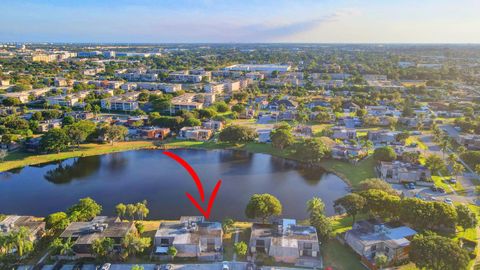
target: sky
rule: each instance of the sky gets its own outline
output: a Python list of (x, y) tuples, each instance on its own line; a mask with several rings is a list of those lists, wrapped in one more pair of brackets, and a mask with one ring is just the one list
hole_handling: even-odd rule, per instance
[(103, 42), (132, 43), (265, 43), (274, 42), (305, 43), (480, 43), (480, 0), (1, 0), (0, 33), (0, 42)]

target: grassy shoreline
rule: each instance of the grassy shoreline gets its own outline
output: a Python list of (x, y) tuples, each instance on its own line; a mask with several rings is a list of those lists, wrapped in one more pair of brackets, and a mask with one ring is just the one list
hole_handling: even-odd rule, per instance
[[(0, 162), (0, 172), (6, 171), (31, 165), (35, 165), (68, 159), (71, 158), (100, 155), (118, 152), (146, 149), (160, 149), (164, 150), (185, 148), (188, 149), (204, 149), (208, 150), (219, 149), (226, 149), (246, 151), (252, 153), (259, 153), (268, 154), (273, 156), (296, 161), (290, 157), (290, 151), (276, 149), (268, 144), (256, 143), (240, 144), (222, 143), (210, 141), (209, 142), (189, 141), (170, 139), (166, 141), (137, 141), (117, 142), (113, 144), (99, 144), (91, 143), (81, 145), (78, 149), (74, 149), (64, 152), (48, 154), (34, 154), (22, 152), (15, 152), (8, 155), (3, 162)], [(362, 180), (375, 176), (373, 159), (367, 159), (356, 164), (334, 160), (327, 160), (321, 161), (319, 165), (325, 170), (335, 174), (341, 178), (350, 186), (355, 186)]]

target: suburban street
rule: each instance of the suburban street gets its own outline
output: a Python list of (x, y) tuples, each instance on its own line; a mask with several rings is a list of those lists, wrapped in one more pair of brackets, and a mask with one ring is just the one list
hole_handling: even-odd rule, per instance
[[(448, 194), (448, 197), (455, 201), (466, 203), (475, 203), (477, 198), (475, 191), (475, 186), (470, 179), (470, 177), (476, 177), (476, 174), (470, 172), (465, 163), (459, 157), (459, 161), (465, 166), (466, 170), (462, 176), (456, 177), (457, 181), (461, 184), (465, 191), (461, 194), (457, 194), (452, 188), (452, 194)], [(444, 156), (440, 147), (435, 143), (433, 139), (433, 135), (424, 133), (418, 136), (419, 140), (421, 140), (426, 146), (428, 150), (423, 150), (423, 154), (426, 156), (434, 154), (439, 156), (446, 160), (451, 151), (450, 149)], [(455, 130), (456, 129), (451, 128), (450, 131)]]

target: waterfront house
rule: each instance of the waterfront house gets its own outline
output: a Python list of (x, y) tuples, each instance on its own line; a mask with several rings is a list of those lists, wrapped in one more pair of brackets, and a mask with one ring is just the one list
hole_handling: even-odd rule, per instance
[(370, 269), (376, 270), (375, 261), (375, 256), (382, 254), (388, 258), (388, 264), (393, 264), (396, 262), (400, 262), (408, 259), (408, 254), (410, 247), (410, 241), (417, 232), (407, 226), (391, 227), (389, 225), (381, 223), (375, 220), (363, 220), (355, 223), (350, 230), (345, 233), (345, 241), (361, 258), (362, 263)]
[(190, 258), (197, 258), (201, 260), (222, 260), (222, 244), (223, 232), (221, 223), (206, 221), (203, 216), (184, 216), (178, 221), (170, 221), (162, 222), (155, 234), (154, 243), (154, 254), (161, 258), (168, 255), (168, 251), (169, 247), (174, 247), (177, 251), (177, 257)]
[(7, 215), (0, 223), (0, 236), (16, 231), (23, 227), (27, 228), (29, 233), (29, 241), (35, 242), (40, 239), (44, 235), (45, 231), (45, 222), (41, 221), (38, 219), (32, 216)]
[(199, 141), (206, 141), (210, 139), (213, 135), (213, 130), (205, 128), (203, 128), (199, 126), (194, 126), (196, 127), (185, 127), (181, 128), (178, 134), (178, 137), (182, 139), (192, 140)]
[(381, 162), (376, 168), (377, 172), (382, 179), (390, 183), (406, 183), (427, 182), (431, 182), (431, 171), (427, 168), (425, 166), (398, 161), (394, 161), (392, 162)]
[(151, 126), (153, 127), (145, 127), (138, 130), (138, 132), (139, 136), (143, 139), (158, 140), (163, 140), (167, 138), (170, 133), (170, 129), (168, 128), (163, 128), (155, 127)]
[(73, 251), (77, 257), (93, 257), (92, 246), (93, 242), (97, 239), (101, 239), (107, 237), (113, 239), (114, 243), (113, 252), (119, 255), (122, 250), (121, 241), (130, 233), (137, 233), (137, 231), (134, 222), (122, 222), (118, 217), (97, 216), (90, 221), (84, 222), (73, 222), (61, 233), (60, 238), (67, 239), (71, 238), (74, 242)]
[(249, 244), (249, 251), (254, 256), (258, 256), (262, 254), (272, 257), (275, 261), (309, 267), (317, 267), (321, 265), (320, 250), (320, 245), (315, 227), (297, 225), (296, 220), (290, 219), (279, 219), (270, 224), (253, 224)]

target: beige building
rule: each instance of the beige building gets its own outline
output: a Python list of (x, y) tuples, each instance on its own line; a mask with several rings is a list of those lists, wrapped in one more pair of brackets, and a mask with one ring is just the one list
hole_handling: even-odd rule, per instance
[(321, 266), (320, 245), (315, 227), (297, 225), (296, 220), (288, 219), (281, 219), (269, 224), (253, 224), (249, 245), (249, 249), (253, 256), (262, 253), (276, 259), (274, 261), (312, 267), (316, 267)]
[(169, 247), (175, 247), (177, 251), (177, 257), (190, 258), (197, 258), (203, 260), (210, 260), (215, 261), (222, 260), (222, 246), (223, 232), (221, 223), (205, 221), (203, 216), (184, 216), (178, 221), (174, 221), (162, 222), (155, 235), (154, 242), (155, 247), (154, 251), (156, 256), (167, 256)]
[(426, 182), (431, 182), (431, 173), (429, 169), (421, 165), (406, 163), (398, 161), (392, 162), (381, 162), (376, 168), (378, 173), (380, 177), (387, 182), (392, 183), (405, 183)]

